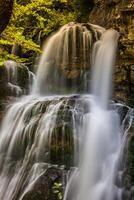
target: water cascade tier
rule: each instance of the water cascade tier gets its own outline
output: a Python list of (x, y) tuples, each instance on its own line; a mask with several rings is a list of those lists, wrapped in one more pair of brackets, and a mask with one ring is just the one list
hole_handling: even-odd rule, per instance
[(57, 33), (50, 37), (44, 46), (44, 52), (41, 58), (38, 69), (37, 74), (37, 84), (34, 89), (36, 93), (43, 95), (49, 94), (82, 93), (88, 90), (89, 80), (89, 69), (91, 66), (91, 55), (92, 49), (94, 42), (98, 40), (105, 29), (96, 25), (89, 24), (85, 24), (69, 23), (61, 28)]
[[(0, 134), (0, 200), (23, 200), (40, 199), (55, 200), (59, 199), (70, 200), (122, 200), (125, 191), (123, 183), (126, 181), (124, 173), (124, 168), (126, 167), (127, 159), (124, 155), (125, 148), (127, 143), (127, 136), (133, 131), (134, 117), (134, 110), (122, 103), (110, 100), (112, 92), (112, 75), (116, 52), (118, 38), (119, 36), (117, 32), (113, 30), (105, 30), (104, 28), (90, 24), (85, 24), (69, 23), (61, 28), (58, 32), (51, 36), (46, 43), (44, 48), (44, 52), (41, 58), (37, 72), (37, 76), (32, 89), (31, 95), (23, 97), (18, 100), (10, 107), (2, 123)], [(7, 72), (12, 72), (8, 78), (11, 83), (15, 85), (17, 81), (10, 76), (17, 73), (11, 67), (7, 68)]]
[[(17, 96), (17, 97), (22, 95), (25, 94), (25, 95), (31, 92), (33, 82), (35, 78), (35, 76), (28, 68), (28, 67), (23, 64), (19, 64), (14, 61), (10, 60), (4, 62), (3, 67), (2, 65), (0, 71), (1, 85), (2, 83), (5, 91), (1, 92), (1, 96), (5, 95), (4, 94), (4, 92), (6, 96)], [(2, 86), (1, 87), (2, 89)]]
[[(53, 166), (65, 166), (61, 170), (63, 185), (67, 182), (64, 179), (65, 174), (64, 170), (70, 170), (70, 166), (77, 171), (78, 169), (80, 145), (82, 141), (82, 137), (84, 136), (83, 127), (83, 118), (85, 124), (85, 116), (88, 120), (88, 113), (91, 113), (92, 97), (88, 95), (84, 96), (66, 96), (62, 97), (60, 96), (40, 97), (36, 98), (32, 96), (21, 100), (15, 103), (9, 110), (4, 121), (1, 129), (0, 152), (0, 200), (21, 199), (25, 199), (27, 195), (30, 191), (34, 191), (33, 189), (44, 174), (46, 170)], [(122, 118), (121, 125), (124, 131), (128, 132), (128, 131), (132, 125), (133, 110), (127, 106), (117, 103), (111, 102), (111, 107), (115, 112), (115, 116), (118, 112)], [(104, 148), (105, 146), (105, 141), (103, 141)], [(96, 167), (100, 167), (98, 163)], [(72, 173), (72, 169), (71, 169), (70, 173)], [(101, 166), (101, 159), (100, 164)]]

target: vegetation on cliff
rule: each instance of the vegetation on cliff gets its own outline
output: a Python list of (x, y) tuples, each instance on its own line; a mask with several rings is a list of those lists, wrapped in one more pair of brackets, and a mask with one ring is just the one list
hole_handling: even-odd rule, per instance
[[(41, 52), (40, 46), (41, 46), (43, 40), (50, 34), (55, 30), (56, 30), (61, 26), (69, 22), (73, 21), (77, 21), (86, 20), (86, 16), (93, 4), (89, 2), (86, 0), (81, 1), (77, 0), (70, 1), (66, 0), (25, 0), (21, 1), (17, 0), (14, 3), (14, 7), (12, 16), (9, 24), (7, 28), (3, 32), (0, 37), (0, 62), (10, 59), (21, 62), (26, 62), (26, 61), (30, 62), (37, 54)], [(8, 21), (11, 14), (10, 10), (8, 17)], [(7, 18), (3, 16), (2, 20)], [(4, 5), (2, 4), (1, 10)], [(6, 22), (5, 23), (6, 26)]]

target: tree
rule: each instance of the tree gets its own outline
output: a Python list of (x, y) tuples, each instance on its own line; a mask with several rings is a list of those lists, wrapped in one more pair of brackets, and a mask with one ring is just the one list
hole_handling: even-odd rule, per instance
[(12, 13), (13, 5), (13, 0), (0, 0), (0, 34), (1, 34), (8, 24)]
[[(25, 62), (33, 57), (35, 57), (35, 54), (40, 53), (41, 53), (40, 45), (40, 41), (47, 37), (52, 32), (57, 29), (61, 26), (71, 21), (75, 21), (76, 19), (75, 14), (72, 9), (71, 11), (70, 5), (67, 0), (16, 0), (14, 3), (14, 8), (12, 17), (8, 26), (5, 31), (1, 34), (0, 43), (0, 47), (1, 61), (2, 61), (6, 59), (14, 59), (20, 62)], [(15, 56), (11, 54), (12, 50), (12, 47), (15, 43), (22, 47), (22, 58), (18, 57)]]
[[(35, 58), (37, 53), (41, 53), (41, 49), (40, 46), (43, 40), (49, 36), (52, 32), (56, 30), (63, 25), (69, 22), (74, 21), (83, 22), (87, 21), (90, 9), (92, 8), (92, 0), (14, 0), (14, 8), (12, 17), (8, 26), (5, 31), (1, 34), (0, 41), (0, 63), (7, 59), (11, 59), (15, 60), (19, 62), (30, 62)], [(16, 50), (12, 50), (15, 46), (18, 48), (22, 47), (22, 53), (17, 56)], [(13, 0), (4, 0), (11, 4), (6, 4), (12, 8)], [(9, 19), (12, 13), (8, 11), (10, 14), (7, 15)], [(15, 55), (11, 54), (15, 51)]]

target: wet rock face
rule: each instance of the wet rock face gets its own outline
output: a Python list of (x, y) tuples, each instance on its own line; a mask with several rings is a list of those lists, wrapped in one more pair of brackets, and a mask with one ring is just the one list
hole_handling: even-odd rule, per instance
[(134, 52), (134, 48), (133, 43), (134, 45), (134, 39), (132, 36), (134, 32), (133, 28), (134, 16), (134, 7), (130, 7), (129, 5), (125, 5), (121, 11), (120, 18), (120, 22), (121, 22), (122, 19), (122, 24), (120, 23), (118, 22), (117, 24), (119, 29), (120, 34), (119, 47), (119, 52), (118, 61), (115, 74), (115, 85), (116, 93), (115, 95), (119, 97), (119, 95), (122, 99), (127, 100), (127, 102), (133, 106), (134, 106), (134, 58), (133, 56)]
[[(62, 169), (55, 167), (50, 167), (39, 177), (34, 186), (30, 191), (25, 194), (22, 200), (55, 200), (59, 200), (58, 194), (61, 194), (62, 196), (63, 190), (62, 185), (61, 185), (63, 181), (64, 173), (65, 173)], [(59, 188), (56, 189), (55, 186), (57, 184), (59, 184)], [(56, 191), (58, 192), (55, 192)]]
[[(134, 113), (131, 113), (130, 118), (128, 117), (127, 113), (124, 120), (125, 129), (127, 130), (128, 128), (128, 132), (126, 136), (124, 147), (123, 159), (122, 163), (123, 169), (122, 167), (121, 184), (121, 188), (123, 188), (123, 192), (122, 197), (123, 200), (133, 200), (134, 194), (134, 189), (133, 191), (134, 185), (134, 151), (134, 120), (133, 115)], [(129, 122), (128, 124), (129, 119), (130, 119), (131, 123), (131, 127), (129, 127)]]
[(134, 124), (133, 126), (130, 130), (130, 132), (127, 140), (127, 144), (125, 156), (125, 165), (123, 175), (123, 182), (126, 188), (128, 188), (130, 191), (131, 189), (134, 185), (134, 166), (133, 168), (134, 164), (134, 133), (133, 135), (134, 129)]
[(120, 9), (122, 4), (122, 0), (95, 0), (95, 4), (94, 7), (91, 12), (89, 16), (89, 21), (93, 23), (93, 24), (97, 24), (103, 27), (107, 28), (111, 28), (113, 26), (114, 20), (118, 17), (115, 15), (120, 13), (117, 12), (116, 14), (117, 9)]
[[(68, 170), (70, 167), (75, 165), (74, 160), (75, 148), (78, 148), (78, 140), (79, 130), (75, 124), (75, 123), (81, 125), (82, 125), (82, 117), (86, 112), (88, 108), (86, 106), (86, 102), (83, 101), (79, 99), (79, 97), (70, 97), (72, 98), (65, 99), (57, 114), (57, 117), (54, 129), (53, 130), (51, 142), (50, 155), (50, 159), (52, 164), (65, 165)], [(73, 135), (76, 134), (76, 136)], [(73, 138), (76, 137), (75, 139)]]
[(0, 114), (0, 118), (2, 118), (2, 115), (5, 108), (15, 97), (18, 97), (24, 94), (28, 94), (33, 80), (32, 74), (26, 66), (22, 64), (17, 64), (16, 62), (9, 60), (2, 65), (4, 66), (0, 66)]
[(17, 64), (16, 62), (12, 61), (8, 61), (4, 63), (3, 66), (0, 67), (0, 79), (1, 95), (0, 95), (1, 97), (10, 96), (19, 96), (24, 93), (26, 94), (28, 92), (29, 82), (29, 74), (28, 70), (26, 66), (21, 64)]

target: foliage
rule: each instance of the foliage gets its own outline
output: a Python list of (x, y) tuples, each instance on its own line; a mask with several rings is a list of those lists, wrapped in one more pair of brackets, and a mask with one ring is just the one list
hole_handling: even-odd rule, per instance
[(62, 185), (62, 183), (59, 183), (55, 182), (53, 188), (53, 192), (57, 195), (58, 199), (58, 200), (62, 200), (63, 198)]
[[(22, 46), (23, 53), (22, 57), (27, 58), (32, 55), (31, 54), (31, 52), (29, 56), (29, 51), (31, 51), (33, 56), (35, 56), (35, 53), (41, 53), (40, 46), (40, 35), (42, 40), (49, 35), (52, 31), (56, 30), (61, 26), (64, 24), (75, 20), (75, 16), (73, 12), (71, 11), (70, 10), (69, 6), (66, 0), (17, 0), (14, 4), (14, 8), (13, 15), (10, 21), (10, 23), (6, 29), (1, 35), (0, 40), (0, 48), (1, 54), (0, 61), (5, 60), (10, 57), (14, 57), (11, 54), (13, 44), (17, 43), (18, 44)], [(20, 59), (22, 62), (26, 60), (20, 58)], [(16, 60), (16, 57), (13, 58)]]
[[(26, 62), (29, 58), (33, 57), (34, 60), (36, 55), (41, 53), (40, 45), (45, 38), (50, 34), (61, 26), (69, 22), (74, 21), (81, 21), (82, 16), (78, 10), (78, 5), (80, 5), (80, 8), (85, 9), (85, 0), (15, 0), (13, 14), (9, 24), (5, 31), (1, 34), (0, 39), (0, 62), (9, 58), (11, 58), (17, 61)], [(14, 44), (19, 44), (22, 48), (22, 57), (16, 57), (11, 54), (12, 48)]]

